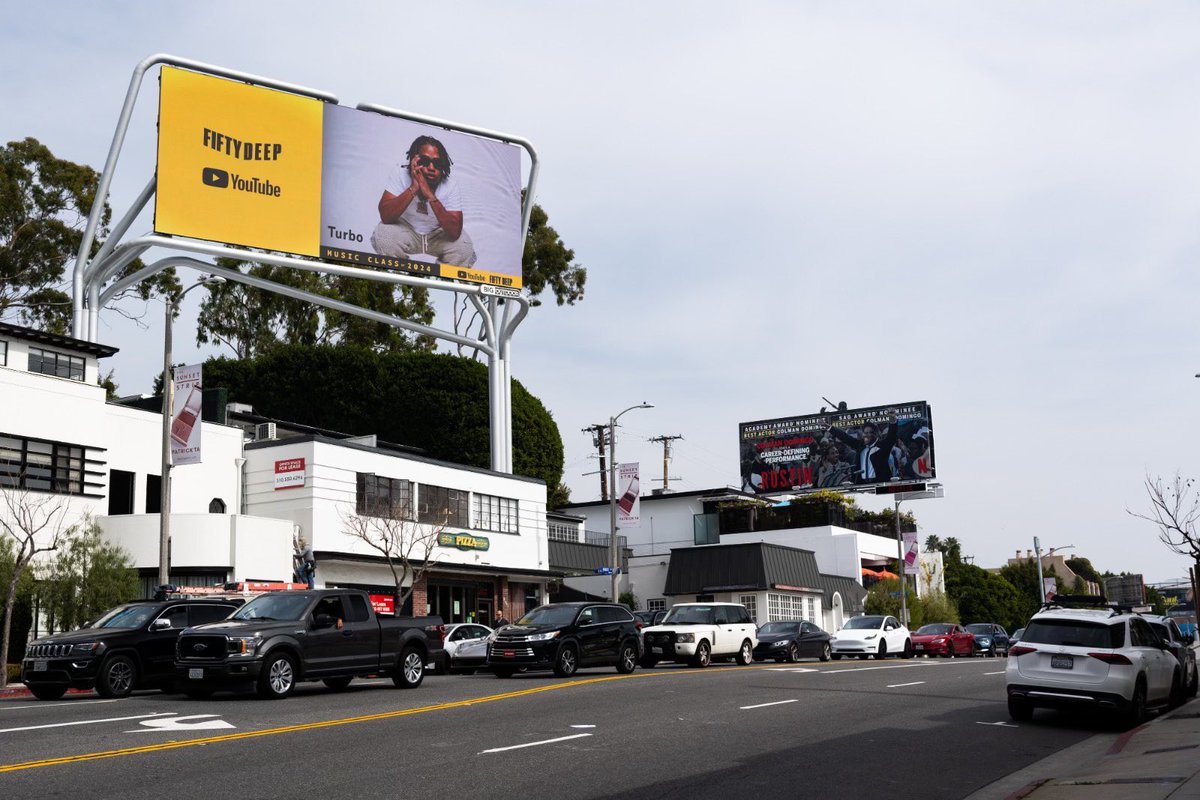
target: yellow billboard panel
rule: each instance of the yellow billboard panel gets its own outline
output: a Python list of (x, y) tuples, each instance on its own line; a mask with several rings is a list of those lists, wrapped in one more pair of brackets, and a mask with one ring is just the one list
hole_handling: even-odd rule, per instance
[(155, 232), (317, 257), (320, 249), (323, 105), (322, 101), (165, 66), (161, 78)]

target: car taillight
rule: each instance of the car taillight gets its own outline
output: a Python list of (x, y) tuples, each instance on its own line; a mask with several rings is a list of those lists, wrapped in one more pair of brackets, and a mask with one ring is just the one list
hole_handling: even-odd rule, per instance
[(1088, 656), (1108, 664), (1115, 665), (1132, 665), (1130, 659), (1123, 655), (1118, 653), (1088, 653)]
[(1008, 652), (1008, 656), (1018, 656), (1029, 653), (1036, 652), (1036, 648), (1020, 645), (1015, 645), (1010, 648)]
[(643, 622), (639, 620), (635, 620), (635, 624), (637, 629), (639, 631), (644, 627)]

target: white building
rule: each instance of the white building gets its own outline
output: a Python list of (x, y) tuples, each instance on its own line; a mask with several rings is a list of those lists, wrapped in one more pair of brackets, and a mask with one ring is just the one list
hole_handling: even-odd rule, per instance
[[(410, 608), (452, 621), (492, 621), (500, 602), (510, 618), (545, 600), (547, 583), (562, 574), (551, 569), (547, 543), (546, 486), (537, 480), (437, 461), (403, 448), (300, 426), (245, 424), (253, 415), (215, 410), (222, 423), (202, 421), (202, 462), (171, 469), (170, 582), (183, 586), (247, 580), (291, 581), (294, 537), (307, 537), (316, 553), (318, 585), (359, 587), (390, 596), (395, 581), (384, 557), (347, 531), (356, 519), (375, 526), (386, 512), (396, 511), (408, 540), (432, 540), (432, 547), (412, 550), (413, 561), (430, 569), (414, 589)], [(0, 492), (13, 503), (25, 498), (52, 499), (69, 525), (93, 516), (107, 539), (128, 550), (148, 592), (158, 576), (162, 442), (162, 413), (106, 400), (98, 360), (116, 352), (113, 348), (0, 322)], [(279, 437), (255, 441), (254, 430)], [(277, 480), (281, 463), (289, 478)]]

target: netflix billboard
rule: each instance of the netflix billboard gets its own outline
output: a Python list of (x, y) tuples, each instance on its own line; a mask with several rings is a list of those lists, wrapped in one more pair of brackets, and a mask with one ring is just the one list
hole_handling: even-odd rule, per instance
[(873, 487), (895, 482), (922, 481), (936, 478), (931, 410), (926, 402), (908, 403), (750, 422), (739, 424), (741, 490), (758, 494), (788, 493), (824, 489), (840, 490)]

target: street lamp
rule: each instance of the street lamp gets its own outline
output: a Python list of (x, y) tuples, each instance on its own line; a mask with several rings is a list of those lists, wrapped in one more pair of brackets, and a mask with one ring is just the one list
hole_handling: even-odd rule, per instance
[(618, 586), (619, 552), (617, 541), (617, 519), (616, 514), (617, 496), (615, 446), (615, 429), (617, 420), (629, 411), (637, 409), (647, 409), (654, 408), (654, 404), (644, 403), (629, 407), (610, 419), (609, 432), (609, 463), (610, 477), (609, 484), (610, 506), (610, 556), (611, 578), (611, 601), (615, 604), (618, 600)]
[(169, 584), (169, 559), (171, 492), (170, 474), (171, 466), (171, 450), (170, 435), (174, 398), (172, 371), (172, 334), (173, 320), (185, 295), (199, 286), (214, 286), (226, 282), (222, 277), (209, 275), (186, 289), (166, 299), (165, 306), (163, 381), (161, 478), (159, 563), (158, 586)]

